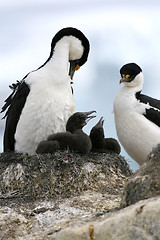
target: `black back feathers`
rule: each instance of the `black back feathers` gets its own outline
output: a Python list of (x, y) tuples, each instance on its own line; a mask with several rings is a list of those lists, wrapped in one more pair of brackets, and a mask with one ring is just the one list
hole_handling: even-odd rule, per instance
[(147, 105), (146, 106), (145, 113), (143, 114), (146, 118), (154, 123), (159, 127), (160, 127), (160, 100), (158, 100), (143, 94), (140, 93), (142, 92), (137, 92), (135, 96), (136, 96), (137, 100), (138, 100), (143, 103)]
[[(20, 117), (21, 113), (26, 101), (28, 95), (30, 91), (30, 90), (27, 84), (23, 81), (19, 82), (18, 80), (16, 84), (12, 84), (10, 87), (13, 91), (11, 95), (4, 101), (6, 102), (2, 109), (1, 113), (2, 112), (6, 111), (4, 118), (7, 117), (6, 122), (6, 124), (4, 136), (4, 151), (14, 151), (15, 143), (14, 135), (16, 131), (16, 127)], [(8, 111), (7, 109), (8, 107)]]

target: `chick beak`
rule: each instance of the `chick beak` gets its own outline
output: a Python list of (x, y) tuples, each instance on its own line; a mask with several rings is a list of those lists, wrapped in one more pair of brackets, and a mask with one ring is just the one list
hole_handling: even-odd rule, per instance
[(103, 126), (104, 122), (104, 118), (102, 116), (97, 124), (98, 125), (99, 125)]
[(96, 113), (96, 111), (90, 111), (88, 112), (84, 112), (84, 114), (86, 118), (85, 124), (86, 123), (87, 124), (91, 119), (96, 117), (96, 115), (89, 116), (93, 113)]

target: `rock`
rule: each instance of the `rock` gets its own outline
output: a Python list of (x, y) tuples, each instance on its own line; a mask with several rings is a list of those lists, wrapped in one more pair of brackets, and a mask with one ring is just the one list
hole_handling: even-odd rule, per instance
[(88, 223), (81, 226), (77, 226), (71, 227), (59, 232), (55, 238), (55, 240), (89, 240), (87, 239), (94, 240), (116, 240), (114, 239), (123, 240), (138, 240), (136, 239), (145, 240), (156, 240), (160, 239), (160, 197), (159, 197), (148, 200), (141, 201), (136, 204), (114, 213), (105, 215), (103, 220)]
[(15, 153), (6, 153), (0, 154), (0, 238), (4, 240), (16, 239), (21, 240), (25, 239), (30, 240), (46, 240), (50, 239), (57, 240), (138, 240), (158, 240), (160, 235), (160, 171), (160, 145), (152, 151), (146, 162), (136, 173), (132, 174), (124, 158), (116, 154), (96, 153), (92, 153), (85, 155), (76, 154), (68, 151), (60, 152), (53, 154), (48, 154), (31, 156)]
[(52, 154), (36, 155), (32, 156), (15, 153), (2, 153), (0, 156), (0, 222), (2, 239), (54, 239), (58, 232), (72, 225), (83, 224), (87, 222), (102, 218), (105, 213), (119, 209), (121, 201), (121, 192), (128, 176), (130, 176), (131, 172), (124, 158), (116, 154), (97, 153), (92, 153), (85, 155), (76, 154), (67, 151)]
[(122, 196), (123, 196), (122, 203), (122, 207), (125, 207), (135, 203), (139, 201), (140, 200), (151, 198), (151, 197), (160, 196), (160, 144), (155, 148), (154, 148), (152, 152), (149, 155), (146, 162), (142, 165), (140, 169), (130, 177), (125, 186)]
[[(20, 207), (16, 209), (13, 207), (1, 207), (0, 213), (1, 239), (16, 239), (20, 240), (24, 239), (31, 240), (46, 240), (50, 239), (59, 240), (116, 240), (114, 239), (123, 240), (138, 240), (136, 239), (145, 240), (158, 240), (160, 235), (160, 197), (157, 197), (146, 200), (140, 201), (137, 203), (124, 209), (111, 213), (106, 213), (103, 215), (97, 215), (86, 210), (81, 211), (79, 207), (71, 207), (71, 201), (66, 199), (57, 206), (51, 201), (43, 201), (40, 205), (40, 202), (34, 203), (34, 208), (29, 210), (29, 207)], [(85, 195), (84, 197), (88, 199)]]

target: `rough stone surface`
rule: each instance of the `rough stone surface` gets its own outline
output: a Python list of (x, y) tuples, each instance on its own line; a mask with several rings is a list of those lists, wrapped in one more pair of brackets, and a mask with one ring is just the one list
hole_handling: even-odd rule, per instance
[(138, 240), (136, 239), (143, 240), (159, 240), (160, 238), (160, 197), (147, 200), (141, 201), (136, 204), (119, 211), (115, 213), (115, 212), (110, 214), (106, 214), (103, 219), (80, 226), (71, 227), (59, 232), (55, 239), (58, 240), (116, 240)]
[(121, 191), (128, 176), (130, 176), (131, 172), (124, 158), (116, 154), (107, 154), (103, 153), (99, 154), (93, 153), (86, 155), (75, 154), (68, 151), (57, 152), (53, 155), (49, 154), (30, 156), (17, 153), (1, 153), (0, 158), (0, 223), (2, 239), (25, 239), (41, 239), (51, 239), (60, 231), (71, 225), (80, 224), (100, 218), (107, 212), (114, 211), (120, 207), (121, 199)]
[[(49, 239), (60, 240), (122, 240), (159, 240), (160, 232), (160, 197), (156, 197), (147, 200), (143, 200), (133, 205), (119, 211), (106, 213), (102, 215), (92, 213), (88, 210), (82, 210), (78, 207), (69, 206), (72, 200), (65, 200), (55, 207), (55, 202), (49, 201), (37, 202), (37, 208), (35, 202), (32, 210), (28, 206), (15, 209), (14, 207), (2, 207), (0, 210), (0, 215), (1, 239), (5, 240), (15, 239), (38, 240), (45, 240)], [(87, 194), (83, 197), (88, 199)]]
[[(159, 176), (160, 162), (160, 145), (150, 155), (146, 163), (136, 173), (132, 174), (124, 158), (116, 154), (99, 154), (93, 153), (86, 155), (75, 154), (68, 151), (58, 152), (52, 155), (50, 154), (30, 156), (16, 153), (6, 153), (0, 154), (0, 240), (7, 240), (15, 239), (22, 240), (46, 240), (50, 239), (57, 240), (135, 240), (160, 240), (160, 182)], [(146, 200), (138, 201), (146, 198)], [(128, 205), (132, 206), (126, 207)]]
[(140, 169), (130, 177), (125, 186), (123, 193), (122, 207), (128, 206), (135, 203), (140, 200), (147, 199), (151, 197), (160, 196), (160, 145), (157, 145), (149, 155), (146, 162), (142, 165)]

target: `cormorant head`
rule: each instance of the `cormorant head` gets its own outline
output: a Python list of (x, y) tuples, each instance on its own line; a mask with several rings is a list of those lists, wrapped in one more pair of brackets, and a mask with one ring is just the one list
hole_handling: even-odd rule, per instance
[(97, 124), (91, 129), (90, 134), (90, 138), (92, 142), (92, 147), (95, 148), (103, 148), (104, 140), (104, 132), (103, 125), (104, 121), (103, 117), (101, 117)]
[(127, 64), (126, 64), (120, 69), (120, 73), (122, 78), (120, 79), (120, 83), (124, 83), (125, 85), (125, 86), (129, 87), (133, 87), (142, 86), (143, 82), (143, 77), (142, 70), (137, 64), (133, 63), (129, 63)]
[(51, 52), (50, 57), (52, 56), (57, 43), (61, 40), (65, 38), (66, 42), (67, 43), (68, 43), (70, 47), (69, 54), (69, 59), (70, 65), (69, 74), (72, 80), (75, 70), (78, 70), (87, 60), (89, 52), (90, 47), (88, 39), (85, 36), (81, 31), (75, 28), (69, 27), (61, 29), (54, 37), (53, 37), (51, 45)]
[(77, 112), (75, 113), (68, 119), (66, 127), (66, 130), (72, 132), (70, 133), (74, 133), (76, 130), (81, 129), (87, 124), (89, 120), (97, 116), (93, 115), (91, 117), (91, 114), (97, 112), (95, 111), (90, 111), (88, 112)]
[(103, 127), (104, 121), (103, 117), (101, 117), (97, 124), (91, 129), (90, 133), (90, 137), (95, 136), (93, 137), (100, 135), (104, 137), (104, 131)]

